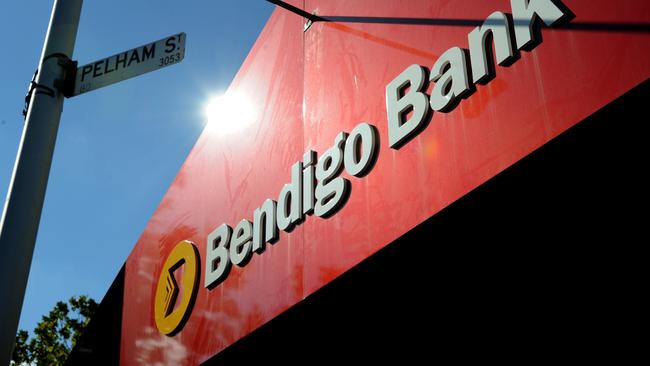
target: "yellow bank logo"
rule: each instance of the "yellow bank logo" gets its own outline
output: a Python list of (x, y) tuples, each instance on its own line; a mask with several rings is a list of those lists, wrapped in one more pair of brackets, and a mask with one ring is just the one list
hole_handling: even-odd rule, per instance
[[(198, 249), (190, 242), (185, 240), (178, 243), (170, 253), (162, 268), (159, 278), (154, 301), (155, 321), (158, 330), (163, 334), (171, 336), (180, 330), (190, 315), (197, 292), (200, 273), (200, 265)], [(177, 282), (177, 278), (180, 279), (180, 287)]]

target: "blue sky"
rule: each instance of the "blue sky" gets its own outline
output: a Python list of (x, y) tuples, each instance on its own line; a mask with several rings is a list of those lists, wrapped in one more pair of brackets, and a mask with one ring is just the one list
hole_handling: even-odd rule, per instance
[[(48, 312), (56, 302), (74, 295), (87, 294), (98, 300), (102, 298), (201, 132), (205, 123), (202, 110), (209, 96), (225, 91), (275, 6), (263, 0), (175, 1), (88, 1), (84, 3), (73, 59), (83, 64), (180, 32), (187, 32), (186, 56), (182, 63), (70, 99), (65, 103), (19, 328), (32, 330), (43, 314)], [(2, 55), (0, 62), (0, 201), (4, 203), (23, 125), (21, 112), (28, 83), (37, 65), (49, 19), (53, 1), (3, 1), (0, 7), (0, 34), (4, 34)]]

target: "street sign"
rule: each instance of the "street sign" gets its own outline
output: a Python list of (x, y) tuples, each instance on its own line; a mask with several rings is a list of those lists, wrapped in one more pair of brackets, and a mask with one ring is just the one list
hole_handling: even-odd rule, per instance
[(88, 92), (127, 79), (181, 62), (184, 57), (186, 33), (179, 33), (151, 43), (78, 67), (76, 77), (73, 96)]

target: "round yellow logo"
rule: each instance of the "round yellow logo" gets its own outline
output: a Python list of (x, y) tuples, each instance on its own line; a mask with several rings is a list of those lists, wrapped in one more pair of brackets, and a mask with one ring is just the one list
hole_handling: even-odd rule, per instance
[[(192, 309), (198, 288), (200, 266), (198, 249), (189, 241), (184, 240), (178, 243), (171, 252), (164, 264), (159, 278), (154, 301), (155, 322), (158, 329), (161, 333), (170, 336), (179, 331), (187, 320)], [(175, 279), (180, 277), (180, 287)]]

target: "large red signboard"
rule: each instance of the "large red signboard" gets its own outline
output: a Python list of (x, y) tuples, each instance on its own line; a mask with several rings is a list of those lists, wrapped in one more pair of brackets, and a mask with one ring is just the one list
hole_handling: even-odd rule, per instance
[[(426, 219), (650, 76), (650, 36), (641, 25), (650, 23), (650, 9), (644, 0), (618, 2), (586, 0), (563, 1), (576, 16), (567, 25), (542, 29), (543, 41), (534, 50), (520, 52), (521, 58), (508, 67), (497, 66), (495, 79), (478, 87), (450, 113), (434, 112), (428, 125), (418, 136), (397, 150), (388, 146), (386, 86), (409, 66), (416, 63), (429, 69), (449, 47), (468, 48), (468, 33), (495, 11), (512, 13), (510, 1), (350, 0), (308, 0), (290, 2), (312, 14), (349, 18), (336, 22), (316, 22), (304, 33), (304, 19), (282, 9), (276, 9), (228, 91), (247, 101), (253, 111), (240, 111), (251, 120), (227, 131), (207, 126), (126, 263), (121, 349), (122, 364), (196, 364), (203, 362), (301, 300)], [(377, 127), (380, 148), (375, 167), (362, 179), (342, 173), (351, 182), (350, 198), (339, 212), (327, 219), (310, 215), (290, 233), (280, 231), (279, 240), (243, 267), (234, 266), (226, 280), (212, 289), (203, 288), (207, 236), (223, 222), (233, 227), (243, 219), (253, 220), (253, 213), (268, 197), (275, 200), (285, 184), (291, 182), (291, 168), (309, 149), (321, 154), (330, 148), (339, 132), (349, 132), (362, 121)], [(202, 261), (198, 292), (187, 323), (173, 336), (160, 334), (155, 323), (154, 299), (162, 266), (177, 243), (186, 240), (196, 244)], [(422, 256), (435, 240), (422, 244)]]

